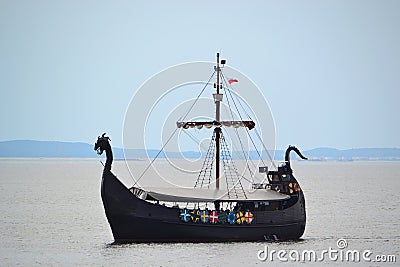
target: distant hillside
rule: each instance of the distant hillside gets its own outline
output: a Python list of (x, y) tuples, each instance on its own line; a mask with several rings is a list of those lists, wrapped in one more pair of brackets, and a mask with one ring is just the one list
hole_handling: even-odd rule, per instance
[[(0, 157), (17, 158), (96, 158), (97, 156), (92, 144), (77, 142), (42, 141), (22, 140), (17, 140), (13, 141), (0, 141)], [(159, 151), (158, 150), (132, 149), (126, 150), (126, 157), (130, 159), (153, 157), (155, 157)], [(123, 149), (113, 147), (114, 158), (119, 159), (124, 159), (124, 153)], [(174, 158), (181, 157), (181, 154), (177, 152), (161, 152), (159, 156), (161, 158), (165, 158), (166, 154), (170, 157)], [(199, 153), (187, 151), (182, 154), (186, 157), (191, 158), (199, 157)]]
[[(96, 154), (91, 144), (75, 142), (40, 141), (22, 140), (4, 141), (0, 142), (0, 157), (17, 158), (97, 158)], [(340, 150), (332, 148), (318, 148), (302, 152), (303, 154), (311, 160), (319, 161), (332, 160), (346, 161), (357, 160), (400, 160), (400, 148), (360, 148), (356, 149)], [(156, 156), (158, 152), (157, 150), (131, 149), (125, 152), (128, 159), (146, 158), (148, 157), (152, 158)], [(171, 158), (178, 158), (183, 156), (187, 158), (196, 158), (201, 155), (197, 152), (188, 151), (183, 153), (175, 152), (161, 152), (159, 157), (164, 158), (167, 156)], [(123, 149), (119, 148), (113, 148), (114, 156), (117, 159), (124, 159)], [(275, 153), (274, 160), (283, 160), (285, 151), (277, 150)], [(257, 159), (259, 154), (255, 151), (250, 151), (250, 159)], [(297, 155), (294, 153), (291, 154), (292, 159), (296, 159)], [(241, 153), (233, 153), (239, 155)], [(266, 153), (262, 154), (266, 157)]]
[[(85, 143), (79, 143), (51, 141), (42, 141), (20, 140), (14, 141), (8, 141), (0, 142), (0, 157), (23, 157), (30, 158), (37, 157), (60, 158), (92, 158), (96, 156), (93, 145)], [(121, 149), (117, 148), (113, 150), (117, 158), (123, 155)]]
[(340, 150), (332, 148), (317, 148), (307, 151), (306, 150), (306, 155), (311, 159), (318, 160), (400, 160), (400, 148), (360, 148), (354, 149)]

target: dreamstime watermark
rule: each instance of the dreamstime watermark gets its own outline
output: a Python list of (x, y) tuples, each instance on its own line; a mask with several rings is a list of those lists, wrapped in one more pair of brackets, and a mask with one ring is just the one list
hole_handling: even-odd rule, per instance
[(326, 261), (341, 262), (367, 262), (392, 263), (397, 261), (396, 255), (382, 254), (374, 254), (372, 250), (368, 250), (347, 249), (348, 244), (346, 239), (338, 239), (335, 248), (329, 247), (328, 249), (324, 249), (320, 251), (312, 250), (285, 250), (283, 249), (279, 250), (269, 249), (267, 245), (265, 245), (264, 249), (257, 251), (257, 257), (259, 261), (267, 261), (274, 262), (272, 261), (290, 262), (322, 262)]

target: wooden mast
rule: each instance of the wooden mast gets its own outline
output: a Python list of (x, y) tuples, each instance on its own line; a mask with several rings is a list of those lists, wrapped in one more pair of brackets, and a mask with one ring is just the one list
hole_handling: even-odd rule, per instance
[[(223, 99), (223, 94), (219, 91), (223, 89), (221, 80), (222, 76), (221, 71), (221, 64), (223, 68), (226, 63), (226, 60), (220, 60), (220, 54), (217, 52), (217, 63), (214, 67), (214, 75), (216, 71), (216, 83), (213, 84), (216, 91), (213, 96), (216, 108), (215, 113), (215, 119), (212, 121), (188, 121), (190, 122), (180, 121), (176, 122), (178, 128), (188, 129), (197, 127), (196, 128), (200, 129), (204, 127), (209, 128), (215, 126), (213, 134), (213, 138), (210, 145), (214, 149), (209, 149), (203, 164), (203, 167), (199, 174), (198, 178), (194, 187), (196, 188), (198, 184), (202, 187), (205, 180), (204, 181), (206, 173), (208, 176), (206, 183), (209, 186), (212, 175), (209, 171), (208, 166), (213, 165), (212, 163), (215, 157), (215, 178), (216, 188), (218, 191), (220, 187), (221, 169), (220, 171), (221, 151), (221, 140), (224, 141), (222, 133), (222, 126), (231, 127), (229, 126), (238, 127), (246, 127), (250, 130), (255, 127), (255, 123), (251, 120), (243, 121), (245, 120), (235, 121), (233, 116), (231, 120), (221, 121), (221, 117), (220, 106)], [(223, 159), (223, 164), (227, 160), (232, 160), (229, 151), (222, 151)], [(212, 146), (215, 140), (215, 147)], [(227, 146), (224, 142), (222, 145)], [(229, 191), (229, 185), (227, 185), (228, 189)]]
[[(215, 117), (216, 122), (220, 122), (220, 101), (222, 101), (222, 94), (220, 94), (220, 65), (219, 67), (220, 61), (219, 53), (217, 53), (217, 63), (216, 70), (217, 74), (216, 87), (216, 94), (213, 94), (214, 99), (216, 106), (216, 119)], [(220, 177), (220, 138), (221, 128), (219, 127), (215, 127), (214, 132), (215, 130), (215, 134), (216, 156), (216, 188), (218, 191), (220, 185), (219, 181)]]

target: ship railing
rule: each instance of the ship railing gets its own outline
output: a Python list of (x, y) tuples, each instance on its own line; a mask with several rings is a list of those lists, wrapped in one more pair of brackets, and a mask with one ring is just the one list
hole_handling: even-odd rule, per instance
[(269, 186), (269, 184), (265, 183), (255, 183), (253, 184), (252, 185), (252, 189), (267, 189)]
[(137, 198), (145, 200), (147, 196), (147, 192), (144, 190), (136, 187), (132, 187), (131, 189), (130, 187), (130, 190)]

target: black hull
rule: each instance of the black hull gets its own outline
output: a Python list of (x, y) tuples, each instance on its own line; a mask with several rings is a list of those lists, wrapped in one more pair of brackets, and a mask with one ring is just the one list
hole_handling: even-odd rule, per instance
[(109, 171), (104, 170), (101, 188), (101, 195), (107, 218), (112, 230), (115, 242), (215, 242), (238, 241), (286, 240), (297, 240), (303, 235), (306, 221), (304, 197), (300, 191), (297, 202), (290, 207), (282, 210), (268, 211), (255, 211), (253, 224), (247, 225), (186, 223), (179, 220), (179, 209), (166, 207), (149, 203), (138, 198), (133, 194)]

